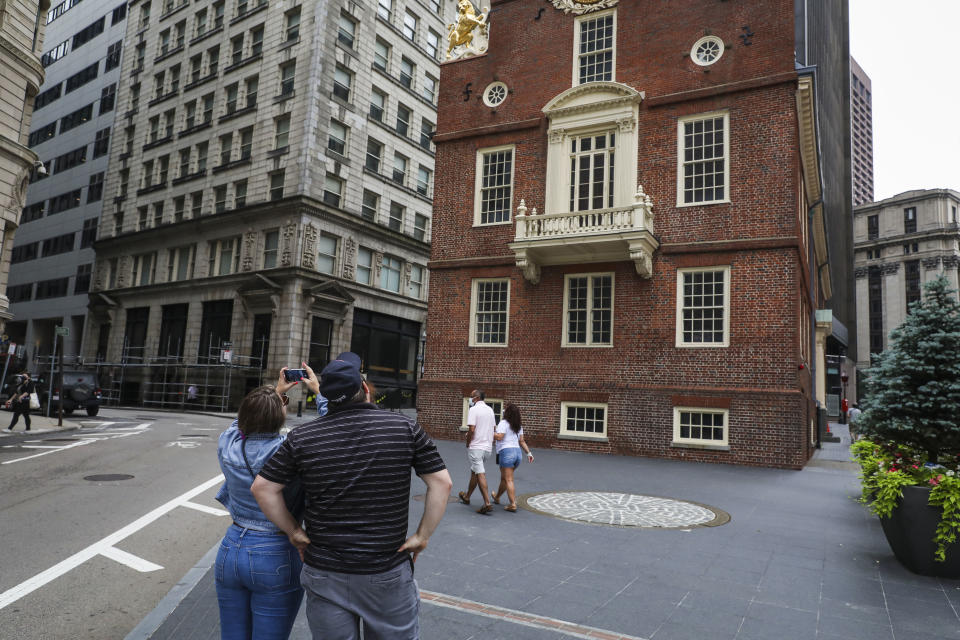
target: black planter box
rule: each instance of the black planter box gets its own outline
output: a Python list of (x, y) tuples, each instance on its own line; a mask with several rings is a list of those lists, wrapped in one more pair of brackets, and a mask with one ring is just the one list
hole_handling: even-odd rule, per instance
[(903, 488), (903, 497), (889, 518), (880, 518), (884, 533), (893, 552), (900, 563), (910, 571), (920, 575), (950, 578), (960, 578), (960, 541), (946, 546), (946, 562), (937, 562), (934, 555), (936, 547), (934, 540), (936, 528), (942, 517), (941, 509), (928, 505), (930, 491), (929, 487), (908, 486)]

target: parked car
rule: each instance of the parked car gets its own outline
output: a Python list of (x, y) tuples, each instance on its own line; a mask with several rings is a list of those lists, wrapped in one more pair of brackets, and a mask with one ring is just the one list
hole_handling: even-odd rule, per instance
[[(63, 371), (63, 389), (56, 387), (57, 380), (54, 379), (53, 393), (50, 399), (50, 415), (55, 415), (62, 402), (64, 415), (69, 415), (78, 409), (85, 409), (88, 416), (94, 416), (98, 415), (102, 394), (96, 373), (84, 371)], [(47, 412), (49, 382), (37, 385), (42, 412)]]

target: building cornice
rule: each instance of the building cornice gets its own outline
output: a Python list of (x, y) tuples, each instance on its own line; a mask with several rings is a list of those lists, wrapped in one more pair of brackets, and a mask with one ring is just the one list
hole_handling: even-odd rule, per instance
[(824, 299), (832, 298), (832, 285), (830, 269), (826, 268), (829, 264), (829, 255), (823, 199), (814, 76), (805, 74), (798, 77), (797, 81), (796, 100), (798, 127), (799, 154), (801, 159), (803, 184), (806, 198), (812, 209), (811, 229), (813, 234), (814, 256)]
[(855, 216), (871, 213), (889, 207), (901, 206), (908, 203), (945, 198), (951, 198), (960, 201), (960, 192), (947, 188), (940, 188), (938, 189), (921, 189), (904, 192), (883, 200), (862, 204), (855, 207), (853, 211)]
[(0, 33), (0, 48), (9, 54), (14, 61), (20, 64), (28, 73), (25, 75), (37, 91), (43, 82), (45, 74), (43, 67), (37, 57), (31, 53), (27, 53), (21, 48)]

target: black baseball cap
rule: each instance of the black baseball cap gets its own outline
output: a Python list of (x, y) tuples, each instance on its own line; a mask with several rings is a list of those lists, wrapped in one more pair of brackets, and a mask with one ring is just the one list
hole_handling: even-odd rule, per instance
[(343, 352), (337, 359), (332, 361), (321, 371), (319, 392), (332, 404), (339, 404), (353, 397), (362, 385), (362, 378), (359, 371), (360, 357), (351, 352)]
[(343, 352), (338, 355), (335, 360), (338, 360), (346, 362), (352, 365), (359, 371), (362, 366), (362, 362), (361, 358), (357, 354), (347, 351), (349, 352)]

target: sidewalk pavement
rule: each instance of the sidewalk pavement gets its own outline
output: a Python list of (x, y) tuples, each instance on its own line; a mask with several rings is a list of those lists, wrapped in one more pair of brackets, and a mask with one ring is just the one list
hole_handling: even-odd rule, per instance
[(77, 416), (64, 417), (62, 426), (58, 426), (58, 420), (57, 416), (47, 417), (37, 414), (31, 414), (31, 428), (29, 432), (25, 431), (26, 424), (23, 416), (19, 417), (13, 431), (7, 429), (13, 417), (13, 412), (0, 411), (0, 437), (7, 436), (28, 434), (32, 435), (62, 431), (70, 431), (78, 429), (80, 420), (94, 420), (98, 418), (89, 418)]
[[(845, 425), (830, 424), (840, 443), (825, 443), (802, 472), (543, 450), (535, 450), (536, 462), (522, 465), (517, 472), (518, 492), (597, 491), (667, 497), (711, 506), (730, 515), (730, 521), (723, 525), (669, 529), (605, 526), (560, 519), (522, 508), (514, 515), (496, 507), (492, 516), (480, 516), (478, 493), (469, 508), (452, 497), (445, 517), (416, 566), (416, 576), (422, 592), (421, 630), (424, 640), (605, 638), (670, 640), (707, 637), (749, 640), (923, 638), (927, 640), (960, 639), (960, 582), (909, 574), (892, 556), (877, 520), (855, 499), (860, 495), (855, 466), (849, 460), (849, 436)], [(212, 567), (216, 546), (127, 638), (192, 640), (219, 638), (218, 614)], [(455, 480), (454, 494), (465, 487), (468, 469), (462, 443), (439, 441), (438, 446)], [(414, 477), (410, 528), (415, 527), (422, 511), (423, 485)], [(302, 609), (291, 637), (299, 640), (311, 637)], [(597, 500), (579, 508), (597, 508)]]

